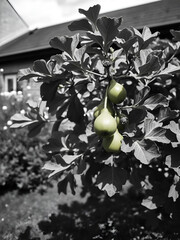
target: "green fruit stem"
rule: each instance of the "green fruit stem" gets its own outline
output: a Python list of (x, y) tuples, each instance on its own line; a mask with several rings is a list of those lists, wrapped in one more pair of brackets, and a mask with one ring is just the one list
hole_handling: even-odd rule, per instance
[(107, 105), (108, 97), (108, 86), (106, 89), (104, 101), (104, 109), (107, 109)]

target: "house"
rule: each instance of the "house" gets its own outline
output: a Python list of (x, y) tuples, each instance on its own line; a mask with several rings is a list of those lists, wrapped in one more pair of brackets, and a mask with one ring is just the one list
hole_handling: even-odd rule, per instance
[[(15, 39), (29, 32), (29, 28), (27, 24), (19, 15), (12, 6), (7, 0), (1, 0), (0, 3), (0, 47), (5, 45)], [(8, 91), (8, 84), (4, 84), (9, 81), (7, 81), (7, 77), (5, 76), (4, 75), (5, 78), (4, 83), (2, 78), (3, 76), (3, 69), (0, 63), (0, 91), (5, 90), (3, 91)], [(14, 80), (14, 85), (12, 84), (12, 80), (10, 84), (12, 86), (12, 90), (13, 89), (17, 88)], [(14, 79), (16, 79), (15, 76)]]
[[(75, 33), (68, 30), (69, 22), (59, 24), (39, 29), (30, 30), (0, 46), (0, 81), (1, 91), (9, 91), (13, 90), (17, 91), (18, 87), (16, 82), (16, 78), (18, 70), (23, 68), (32, 67), (33, 60), (42, 59), (49, 59), (52, 55), (57, 53), (57, 50), (51, 48), (49, 44), (50, 39), (56, 36), (71, 35)], [(123, 18), (122, 28), (132, 26), (138, 29), (142, 29), (143, 26), (149, 26), (153, 32), (159, 30), (161, 38), (170, 38), (171, 36), (168, 30), (173, 29), (180, 30), (180, 0), (162, 0), (160, 1), (154, 2), (142, 5), (119, 10), (114, 11), (103, 14), (109, 17), (118, 17), (122, 16)], [(31, 91), (34, 91), (35, 86), (31, 86)]]

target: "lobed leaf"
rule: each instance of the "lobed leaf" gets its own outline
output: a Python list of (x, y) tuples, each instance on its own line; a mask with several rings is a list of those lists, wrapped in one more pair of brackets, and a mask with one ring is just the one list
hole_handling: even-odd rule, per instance
[(113, 195), (122, 190), (122, 185), (124, 185), (127, 179), (127, 171), (119, 167), (109, 166), (105, 166), (102, 171), (101, 171), (97, 177), (96, 182), (97, 185), (100, 190), (103, 190), (107, 192), (108, 196), (112, 197)]
[(76, 123), (80, 123), (83, 119), (84, 117), (84, 113), (83, 106), (80, 101), (76, 94), (71, 97), (69, 105), (67, 114), (67, 118), (71, 121)]
[(22, 128), (27, 126), (33, 123), (36, 123), (38, 121), (36, 120), (29, 122), (15, 122), (9, 127), (12, 128)]
[(152, 119), (146, 119), (144, 123), (144, 130), (145, 134), (144, 138), (153, 141), (162, 143), (166, 143), (166, 144), (170, 143), (170, 141), (166, 136), (166, 129), (162, 128), (162, 123), (157, 122)]
[(132, 37), (123, 43), (120, 44), (120, 45), (124, 50), (127, 55), (128, 53), (128, 52), (131, 48), (137, 41), (137, 37), (133, 36), (135, 37)]
[(81, 48), (75, 49), (74, 56), (77, 61), (81, 62), (83, 57), (86, 52), (86, 46), (82, 46)]
[(175, 147), (177, 148), (173, 148), (173, 151), (171, 148), (171, 150), (166, 157), (165, 163), (168, 167), (173, 169), (178, 175), (179, 177), (180, 175), (180, 157), (179, 159), (180, 153), (180, 147)]
[(10, 119), (11, 121), (18, 122), (31, 122), (32, 120), (32, 119), (24, 115), (24, 114), (17, 113), (13, 115)]
[(99, 15), (100, 9), (101, 8), (99, 4), (95, 5), (94, 6), (89, 8), (87, 11), (83, 9), (79, 9), (79, 13), (80, 13), (86, 16), (86, 18), (90, 20), (94, 25), (95, 27), (96, 25), (96, 23)]
[(82, 154), (76, 155), (70, 155), (66, 154), (62, 157), (65, 162), (65, 163), (69, 165), (69, 164), (73, 164), (71, 163), (78, 159), (82, 156)]
[(150, 87), (148, 86), (144, 86), (142, 89), (137, 91), (134, 97), (134, 101), (136, 105), (140, 105), (143, 101), (144, 103), (144, 101), (147, 97), (150, 92)]
[(70, 189), (72, 194), (75, 195), (75, 189), (77, 186), (75, 178), (73, 174), (72, 173), (68, 173), (68, 174), (63, 180), (59, 181), (57, 186), (58, 188), (58, 192), (59, 194), (63, 192), (65, 194), (67, 194), (68, 186), (69, 184)]
[(147, 165), (148, 164), (155, 158), (161, 157), (160, 156), (159, 150), (156, 144), (148, 139), (145, 139), (140, 141), (136, 141), (133, 143), (134, 151), (134, 156), (142, 163)]
[(9, 119), (13, 122), (11, 126), (9, 127), (12, 128), (22, 128), (27, 126), (30, 125), (34, 124), (38, 122), (38, 120), (35, 120), (33, 117), (33, 119), (28, 117), (23, 114), (15, 113), (17, 114), (15, 114)]
[(134, 34), (138, 39), (139, 44), (139, 48), (140, 50), (142, 49), (146, 49), (151, 42), (152, 44), (152, 42), (159, 34), (159, 32), (156, 32), (152, 34), (150, 29), (146, 26), (143, 29), (142, 34), (136, 29), (132, 27), (131, 28), (134, 33)]
[(140, 107), (138, 108), (139, 107), (132, 109), (132, 112), (131, 110), (128, 116), (129, 124), (136, 124), (136, 125), (140, 123), (147, 115), (147, 113), (146, 109), (142, 107), (141, 109)]
[(133, 141), (132, 142), (132, 137), (128, 137), (124, 136), (122, 141), (121, 150), (122, 152), (127, 153), (128, 153), (134, 150)]
[(158, 120), (159, 122), (163, 122), (169, 120), (169, 119), (173, 119), (177, 118), (179, 114), (178, 111), (174, 110), (172, 110), (168, 107), (161, 107), (158, 115)]
[(87, 19), (80, 19), (82, 20), (73, 21), (68, 27), (70, 31), (89, 31), (93, 32), (92, 26)]
[(169, 102), (165, 96), (160, 93), (157, 94), (150, 97), (144, 101), (143, 106), (144, 106), (149, 109), (152, 110), (153, 110), (159, 107), (164, 106), (162, 107), (167, 107), (169, 103)]
[(45, 122), (43, 121), (33, 121), (32, 123), (28, 125), (28, 137), (34, 137), (38, 135), (41, 131), (44, 126), (45, 126)]
[(180, 72), (180, 66), (177, 66), (170, 63), (168, 63), (167, 67), (164, 69), (163, 69), (157, 74), (154, 76), (158, 77), (169, 76), (167, 77), (172, 76), (173, 76), (173, 74)]
[(54, 49), (59, 49), (60, 51), (64, 51), (68, 53), (72, 58), (74, 54), (74, 52), (79, 42), (79, 34), (77, 34), (71, 37), (66, 36), (56, 37), (50, 40), (50, 43), (51, 47), (56, 48)]
[(157, 128), (162, 127), (162, 123), (157, 122), (152, 119), (146, 118), (144, 122), (144, 127), (145, 135), (146, 135), (150, 134), (153, 130)]
[(36, 73), (37, 72), (41, 73), (45, 75), (49, 75), (50, 73), (47, 67), (46, 62), (44, 59), (42, 59), (34, 61), (33, 65), (33, 69)]
[(45, 76), (44, 75), (44, 74), (37, 72), (35, 72), (29, 68), (25, 68), (27, 69), (20, 69), (17, 76), (18, 81), (27, 80), (31, 79), (32, 78), (36, 78)]
[(94, 33), (88, 32), (87, 35), (92, 41), (96, 43), (102, 47), (103, 47), (103, 40), (102, 36), (98, 35)]
[(158, 71), (160, 69), (161, 65), (159, 59), (159, 57), (154, 55), (151, 55), (147, 62), (143, 65), (139, 67), (139, 74), (140, 76), (145, 75), (149, 75), (153, 73), (154, 71)]
[(154, 129), (146, 135), (145, 134), (145, 139), (149, 139), (149, 140), (162, 143), (166, 143), (166, 144), (170, 143), (170, 141), (166, 136), (166, 129), (164, 129), (159, 127), (155, 129)]
[(130, 29), (126, 28), (125, 28), (121, 30), (120, 29), (118, 36), (118, 38), (120, 38), (124, 40), (125, 40), (125, 42), (129, 40), (129, 39), (133, 37), (133, 33)]
[(59, 173), (69, 168), (69, 164), (68, 166), (63, 166), (59, 164), (58, 164), (50, 161), (46, 162), (44, 166), (43, 165), (42, 169), (48, 170), (53, 172), (50, 174), (49, 173), (49, 177), (51, 177), (58, 173)]
[(180, 144), (180, 125), (174, 121), (170, 121), (168, 128), (175, 134), (176, 134), (177, 140), (178, 140), (178, 144)]
[(53, 101), (53, 100), (56, 96), (57, 91), (59, 84), (58, 82), (53, 82), (51, 83), (43, 83), (40, 87), (40, 94), (43, 101), (47, 101), (47, 107), (49, 104), (49, 102)]
[(156, 32), (152, 34), (152, 33), (149, 27), (145, 26), (144, 27), (142, 33), (142, 37), (144, 41), (142, 48), (144, 49), (148, 47), (148, 46), (159, 34), (159, 32)]
[[(63, 146), (62, 142), (61, 141), (61, 136), (60, 134), (59, 139), (55, 138), (52, 138), (48, 139), (48, 143), (43, 146), (43, 150), (48, 153), (48, 152), (51, 153), (56, 153), (60, 152)], [(68, 148), (67, 149), (68, 151)]]
[(119, 31), (118, 29), (121, 24), (122, 20), (122, 18), (114, 18), (102, 17), (97, 20), (97, 25), (98, 29), (102, 36), (104, 41), (104, 43), (105, 49), (109, 43), (111, 43), (114, 38), (118, 35)]

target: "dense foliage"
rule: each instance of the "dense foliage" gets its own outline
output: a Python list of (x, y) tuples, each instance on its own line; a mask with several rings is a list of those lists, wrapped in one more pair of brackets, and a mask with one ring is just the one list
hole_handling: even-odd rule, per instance
[(47, 187), (52, 185), (49, 180), (47, 172), (42, 172), (42, 167), (44, 163), (45, 159), (45, 155), (42, 149), (42, 145), (44, 142), (40, 138), (34, 139), (30, 139), (27, 135), (27, 131), (23, 131), (17, 132), (18, 131), (9, 132), (8, 130), (4, 131), (0, 131), (0, 160), (1, 158), (0, 165), (0, 183), (1, 193), (12, 190), (17, 189), (22, 193), (27, 192), (34, 190), (39, 190), (42, 194), (46, 189)]
[(17, 94), (13, 92), (9, 93), (4, 93), (6, 94), (1, 93), (0, 96), (0, 130), (7, 129), (8, 122), (11, 116), (17, 112), (20, 112), (22, 109), (23, 111), (23, 113), (26, 109), (26, 99), (23, 97), (22, 92), (20, 92)]
[[(17, 189), (22, 192), (28, 192), (32, 190), (38, 189), (42, 192), (46, 191), (46, 187), (51, 185), (48, 177), (47, 172), (43, 172), (41, 169), (44, 163), (45, 159), (45, 155), (42, 149), (42, 146), (45, 142), (46, 137), (37, 137), (33, 139), (29, 138), (27, 130), (23, 129), (19, 131), (15, 130), (10, 130), (8, 125), (12, 124), (9, 118), (17, 111), (21, 111), (21, 113), (28, 109), (21, 94), (17, 95), (11, 94), (8, 95), (0, 95), (0, 123), (1, 121), (0, 130), (0, 181), (1, 195), (4, 191)], [(43, 135), (48, 135), (48, 131), (46, 128)]]
[[(143, 190), (144, 194), (142, 205), (150, 209), (152, 214), (159, 219), (174, 222), (175, 226), (180, 218), (180, 214), (176, 207), (179, 200), (180, 174), (179, 170), (180, 138), (179, 113), (180, 99), (179, 100), (180, 86), (179, 80), (180, 62), (177, 57), (179, 52), (180, 40), (180, 32), (172, 29), (173, 41), (158, 39), (158, 32), (152, 33), (148, 27), (144, 27), (141, 33), (135, 27), (120, 29), (122, 18), (99, 17), (100, 5), (95, 5), (87, 10), (79, 9), (80, 14), (85, 15), (85, 19), (77, 20), (69, 25), (70, 31), (83, 31), (72, 36), (62, 36), (54, 37), (50, 42), (51, 47), (57, 49), (57, 55), (52, 56), (48, 62), (42, 59), (35, 61), (32, 69), (22, 69), (19, 73), (19, 81), (30, 79), (41, 83), (40, 94), (44, 104), (37, 104), (29, 102), (30, 111), (24, 114), (17, 113), (10, 119), (14, 122), (11, 127), (15, 128), (28, 126), (30, 137), (39, 134), (45, 123), (53, 122), (52, 135), (43, 148), (49, 158), (43, 168), (51, 171), (50, 176), (59, 175), (58, 192), (66, 192), (69, 185), (73, 194), (77, 185), (75, 176), (80, 175), (85, 194), (95, 185), (101, 190), (106, 191), (110, 197), (121, 191), (122, 187), (126, 182), (130, 182), (135, 189)], [(101, 107), (97, 117), (93, 116), (94, 111), (101, 102)], [(112, 84), (117, 85), (120, 92), (113, 91), (111, 94)], [(116, 125), (121, 121), (120, 128)], [(123, 93), (123, 97), (119, 95)], [(101, 114), (105, 114), (103, 118)]]

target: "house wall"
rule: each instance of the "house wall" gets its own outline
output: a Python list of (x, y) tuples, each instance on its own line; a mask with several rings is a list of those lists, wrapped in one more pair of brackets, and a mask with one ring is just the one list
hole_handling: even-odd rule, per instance
[[(11, 56), (8, 56), (1, 61), (0, 62), (0, 92), (4, 92), (6, 83), (5, 82), (7, 78), (8, 77), (13, 78), (15, 77), (17, 82), (17, 76), (20, 69), (30, 68), (32, 69), (34, 61), (40, 59), (45, 59), (46, 61), (49, 60), (52, 55), (57, 53), (57, 50), (51, 49), (46, 49), (46, 50), (30, 52), (30, 53), (19, 54)], [(23, 80), (25, 81), (18, 82), (18, 86), (16, 86), (16, 90), (14, 91), (23, 90), (23, 95), (27, 96), (27, 95), (32, 97), (35, 101), (40, 99), (40, 83), (35, 83), (33, 80), (29, 81)]]

